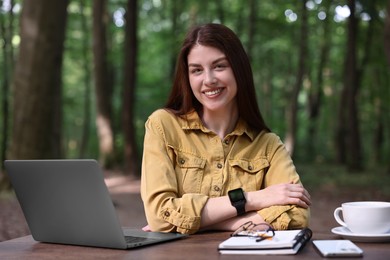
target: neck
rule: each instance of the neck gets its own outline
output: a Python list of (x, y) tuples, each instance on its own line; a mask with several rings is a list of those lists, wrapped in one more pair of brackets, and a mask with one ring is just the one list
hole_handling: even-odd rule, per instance
[(215, 133), (222, 139), (227, 135), (233, 131), (237, 123), (238, 119), (238, 111), (237, 109), (233, 109), (230, 111), (220, 111), (222, 112), (214, 111), (203, 111), (203, 113), (201, 117), (204, 124), (207, 128)]

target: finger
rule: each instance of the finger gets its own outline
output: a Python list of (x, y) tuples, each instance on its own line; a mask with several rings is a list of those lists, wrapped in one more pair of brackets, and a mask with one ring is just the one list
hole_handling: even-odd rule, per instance
[(310, 204), (306, 203), (306, 202), (302, 200), (301, 199), (300, 203), (299, 207), (300, 206), (307, 209), (308, 208), (310, 207)]
[(151, 230), (149, 225), (147, 225), (143, 227), (142, 230), (146, 232), (150, 232)]
[(292, 190), (294, 190), (296, 192), (301, 192), (303, 195), (304, 196), (308, 199), (309, 202), (311, 197), (308, 191), (300, 184), (296, 184), (295, 186), (292, 186)]
[[(311, 203), (310, 197), (306, 196), (309, 194), (306, 194), (304, 189), (301, 191), (296, 191), (290, 192), (288, 196), (291, 198), (294, 198), (299, 200), (303, 202), (308, 206), (312, 204)], [(299, 202), (298, 203), (299, 205)]]
[(311, 201), (310, 198), (309, 198), (305, 196), (304, 195), (303, 200), (309, 207), (311, 205)]
[(303, 200), (299, 198), (290, 198), (289, 202), (290, 200), (289, 204), (296, 205), (303, 208), (309, 208), (309, 205)]

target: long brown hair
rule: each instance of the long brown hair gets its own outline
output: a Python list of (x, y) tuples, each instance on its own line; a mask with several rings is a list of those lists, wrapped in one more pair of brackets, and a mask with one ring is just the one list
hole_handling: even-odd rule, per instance
[(224, 25), (211, 23), (194, 27), (188, 33), (183, 43), (177, 60), (173, 86), (169, 97), (165, 107), (178, 115), (184, 115), (194, 109), (199, 112), (202, 110), (202, 105), (195, 97), (191, 89), (188, 72), (188, 55), (191, 49), (196, 45), (210, 46), (218, 49), (225, 54), (232, 68), (237, 84), (237, 96), (236, 96), (239, 114), (250, 126), (260, 131), (265, 130), (270, 131), (266, 125), (260, 112), (256, 97), (252, 71), (249, 59), (239, 39), (233, 31)]

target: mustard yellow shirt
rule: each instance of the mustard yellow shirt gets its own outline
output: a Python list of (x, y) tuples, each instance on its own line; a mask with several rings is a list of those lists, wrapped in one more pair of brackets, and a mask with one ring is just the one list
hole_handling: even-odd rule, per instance
[[(199, 230), (202, 209), (209, 198), (227, 195), (229, 190), (241, 187), (247, 192), (259, 190), (274, 184), (291, 182), (300, 183), (300, 178), (288, 153), (279, 137), (272, 133), (263, 132), (259, 133), (251, 129), (243, 120), (239, 121), (234, 131), (226, 136), (223, 140), (204, 126), (196, 112), (189, 113), (183, 119), (163, 109), (154, 112), (148, 119), (145, 125), (145, 131), (141, 184), (141, 192), (148, 224), (155, 231), (189, 233), (194, 233)], [(261, 216), (276, 229), (285, 229), (307, 227), (310, 214), (309, 210), (292, 205), (274, 206), (257, 211)]]

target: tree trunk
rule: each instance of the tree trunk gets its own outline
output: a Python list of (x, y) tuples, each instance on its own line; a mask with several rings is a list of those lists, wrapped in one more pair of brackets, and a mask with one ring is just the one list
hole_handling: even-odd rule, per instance
[(3, 18), (6, 16), (0, 15), (0, 35), (2, 35), (3, 45), (2, 44), (3, 59), (2, 74), (3, 74), (1, 87), (1, 95), (2, 119), (2, 136), (0, 148), (0, 156), (1, 154), (0, 163), (0, 173), (4, 168), (3, 161), (7, 158), (6, 153), (8, 144), (9, 132), (9, 119), (10, 115), (9, 111), (10, 101), (9, 103), (10, 95), (10, 83), (13, 67), (13, 48), (12, 44), (13, 30), (13, 25), (14, 15), (12, 11), (14, 5), (13, 1), (10, 1), (10, 9), (7, 14), (8, 19), (7, 23)]
[[(359, 66), (358, 66), (357, 70), (356, 89), (357, 87), (356, 94), (360, 91), (367, 66), (370, 62), (371, 52), (373, 45), (373, 40), (374, 30), (375, 24), (378, 20), (376, 8), (376, 0), (373, 0), (367, 3), (369, 11), (371, 18), (368, 23), (369, 23), (366, 30), (366, 34), (363, 47), (363, 56)], [(373, 104), (373, 109), (374, 113), (372, 118), (373, 128), (373, 141), (379, 141), (383, 137), (382, 128), (383, 127), (382, 120), (382, 116), (381, 101), (379, 100)], [(375, 146), (371, 153), (374, 160), (379, 159), (379, 152), (383, 146), (383, 142), (379, 142), (377, 146)], [(378, 80), (376, 77), (376, 73), (371, 73), (372, 81), (373, 85), (371, 89), (374, 96), (376, 84), (374, 82)], [(363, 164), (362, 166), (360, 162), (360, 168), (363, 168)], [(380, 93), (380, 89), (378, 92)]]
[(356, 51), (357, 29), (357, 19), (355, 15), (355, 0), (349, 0), (348, 5), (351, 11), (351, 14), (348, 20), (347, 53), (345, 65), (345, 81), (344, 83), (347, 95), (346, 105), (345, 110), (346, 110), (347, 136), (345, 136), (347, 143), (347, 165), (350, 171), (354, 171), (361, 170), (361, 151), (360, 136), (358, 120), (358, 114), (356, 101), (358, 92), (357, 56)]
[(112, 86), (108, 83), (109, 81), (107, 57), (107, 50), (106, 27), (108, 20), (106, 12), (106, 0), (93, 0), (93, 44), (95, 91), (96, 95), (97, 109), (97, 115), (96, 122), (99, 142), (100, 162), (104, 167), (108, 167), (112, 162), (114, 155), (114, 139), (112, 117)]
[(323, 22), (324, 33), (319, 47), (320, 53), (320, 60), (315, 81), (315, 85), (310, 87), (308, 100), (309, 112), (309, 124), (307, 142), (307, 156), (313, 160), (316, 153), (315, 148), (316, 146), (314, 140), (316, 140), (317, 128), (318, 120), (322, 103), (323, 91), (323, 77), (324, 69), (328, 61), (329, 52), (330, 48), (331, 37), (330, 30), (330, 22), (331, 18), (329, 10), (331, 5), (331, 1), (327, 1), (324, 3), (327, 12), (327, 16)]
[(135, 101), (136, 79), (137, 57), (137, 0), (128, 0), (127, 6), (126, 19), (124, 53), (124, 79), (123, 102), (123, 128), (125, 144), (124, 145), (124, 159), (125, 173), (129, 174), (135, 177), (139, 177), (140, 169), (140, 165), (138, 159), (137, 147), (135, 138), (136, 134), (134, 123), (134, 105)]
[[(34, 1), (25, 1), (20, 19), (21, 29), (20, 34), (21, 40), (19, 54), (14, 73), (13, 86), (13, 121), (11, 143), (7, 159), (48, 159), (61, 157), (61, 131), (62, 117), (61, 110), (62, 106), (61, 99), (62, 90), (61, 79), (63, 48), (66, 24), (68, 0), (55, 1), (47, 0), (38, 0)], [(9, 186), (8, 178), (4, 178), (1, 184), (3, 188)]]
[(86, 16), (84, 8), (85, 6), (85, 0), (80, 2), (81, 14), (81, 26), (84, 33), (82, 48), (83, 58), (82, 60), (85, 73), (84, 80), (84, 89), (85, 87), (84, 96), (84, 119), (83, 124), (82, 135), (80, 145), (79, 157), (84, 158), (89, 141), (90, 126), (91, 114), (91, 78), (90, 61), (89, 48), (90, 44), (88, 34), (87, 16)]
[(170, 39), (168, 41), (170, 45), (170, 58), (169, 65), (170, 63), (169, 69), (170, 67), (169, 74), (169, 78), (170, 82), (173, 79), (175, 71), (177, 58), (177, 51), (179, 44), (181, 44), (182, 43), (178, 41), (178, 35), (179, 29), (178, 20), (180, 12), (182, 9), (183, 1), (178, 1), (180, 2), (171, 2), (170, 11), (170, 19), (172, 24), (172, 28), (171, 30), (172, 34)]
[(257, 19), (256, 18), (257, 10), (256, 5), (257, 1), (255, 0), (250, 0), (249, 3), (250, 8), (250, 12), (248, 20), (248, 34), (247, 53), (248, 55), (250, 60), (252, 61), (253, 59), (253, 50), (255, 34), (255, 30), (257, 25), (256, 22)]
[(236, 19), (234, 19), (235, 27), (236, 28), (235, 33), (238, 35), (243, 35), (244, 30), (245, 30), (247, 25), (244, 18), (245, 16), (244, 11), (245, 13), (245, 6), (247, 6), (247, 3), (243, 1), (239, 1), (238, 3), (238, 7), (236, 13)]
[(302, 17), (300, 33), (299, 54), (299, 59), (298, 70), (295, 84), (292, 93), (290, 106), (287, 112), (287, 120), (288, 128), (285, 140), (285, 144), (287, 149), (293, 157), (295, 147), (297, 130), (297, 124), (298, 102), (298, 98), (300, 91), (302, 87), (305, 71), (307, 50), (308, 32), (308, 16), (306, 6), (306, 0), (301, 2)]
[(55, 1), (47, 0), (38, 0), (36, 1), (25, 1), (21, 16), (21, 42), (18, 60), (16, 64), (14, 81), (13, 122), (13, 135), (9, 158), (16, 159), (61, 158), (60, 132), (62, 119), (61, 112), (61, 77), (63, 50), (67, 13), (68, 0)]
[[(387, 10), (387, 16), (385, 21), (384, 32), (384, 45), (385, 53), (389, 67), (390, 67), (390, 0), (388, 1)], [(390, 174), (390, 160), (387, 160), (388, 166), (387, 172)], [(390, 139), (390, 131), (388, 131), (388, 136)], [(389, 121), (388, 123), (390, 123)]]
[(346, 157), (347, 149), (346, 138), (347, 134), (346, 125), (346, 113), (345, 108), (343, 104), (347, 104), (347, 91), (345, 87), (344, 87), (341, 92), (338, 111), (337, 116), (338, 114), (337, 123), (335, 136), (336, 158), (336, 162), (340, 164), (345, 164), (347, 160), (347, 155)]
[(390, 0), (388, 1), (387, 10), (387, 15), (385, 20), (384, 31), (384, 45), (385, 53), (389, 67), (390, 65)]

